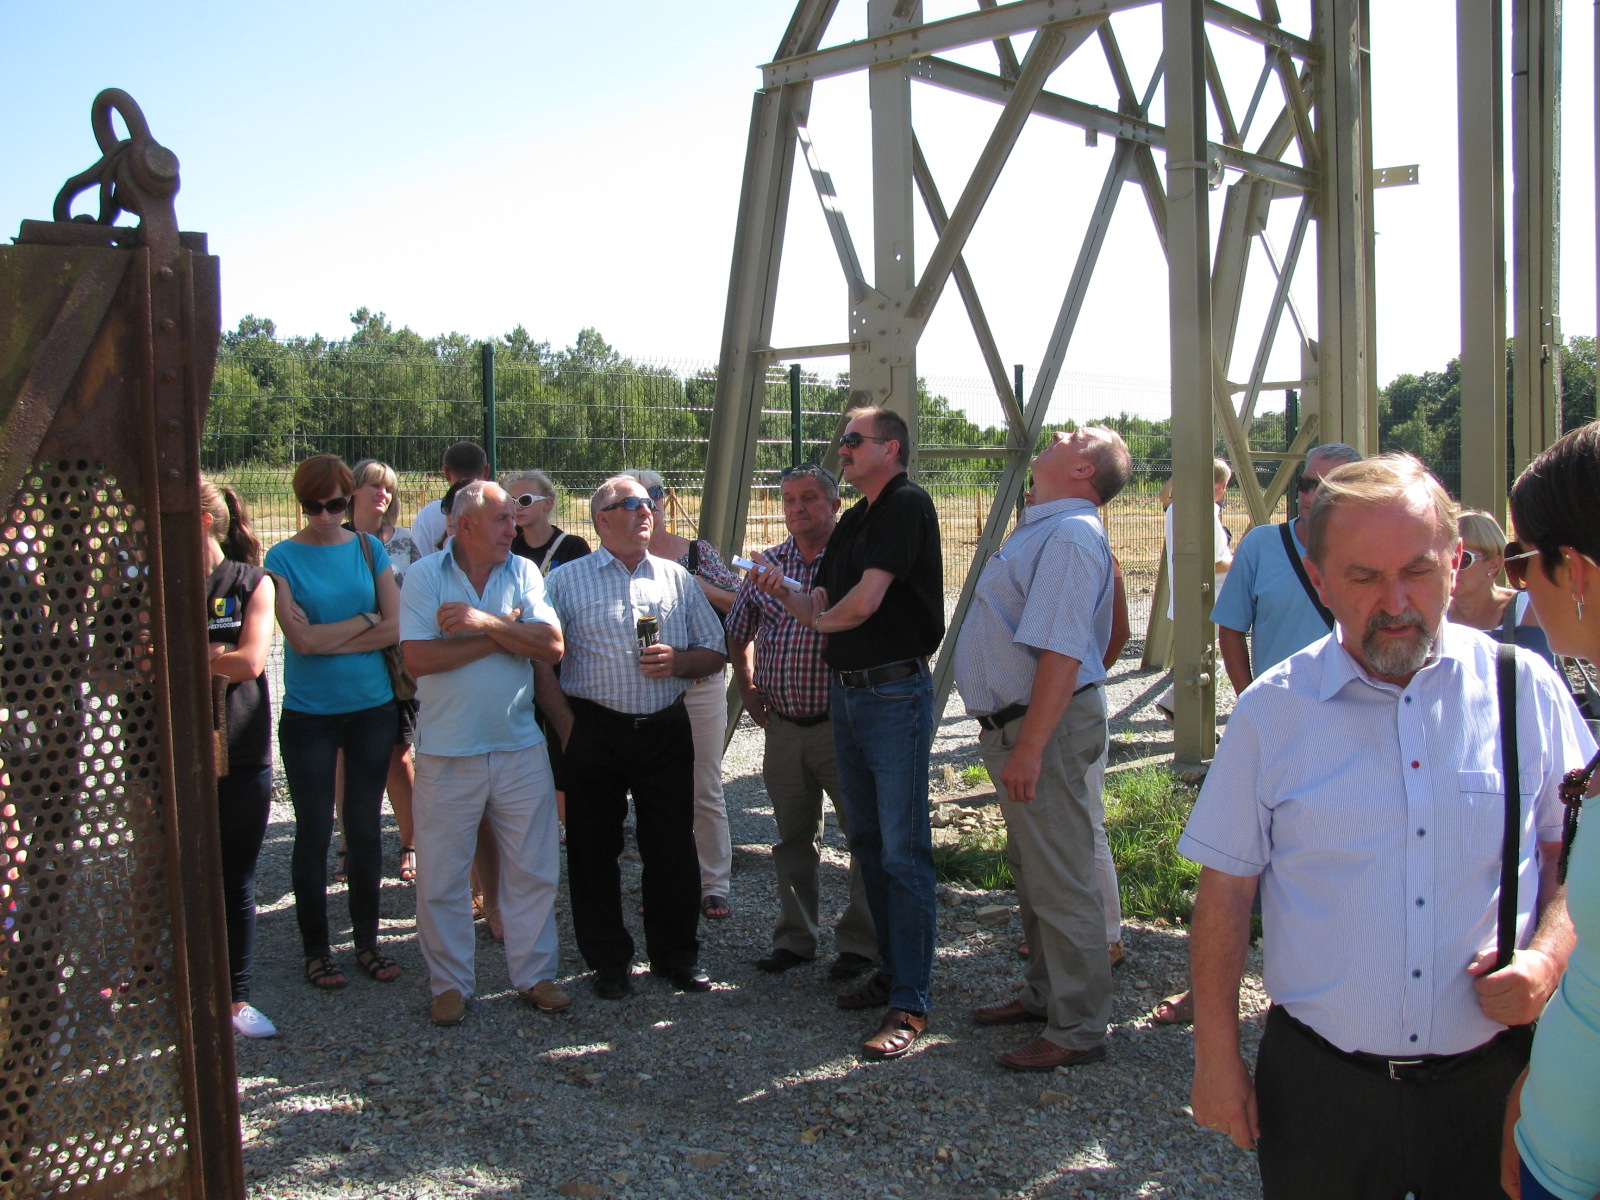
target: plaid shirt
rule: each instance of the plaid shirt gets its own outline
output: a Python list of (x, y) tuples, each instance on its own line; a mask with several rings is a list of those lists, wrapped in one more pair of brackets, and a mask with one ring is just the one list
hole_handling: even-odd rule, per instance
[[(741, 586), (735, 604), (724, 622), (730, 642), (744, 643), (756, 639), (754, 683), (775, 711), (790, 717), (808, 717), (829, 711), (830, 674), (822, 656), (827, 637), (798, 623), (778, 599), (760, 591), (747, 579)], [(784, 543), (765, 552), (767, 560), (778, 565), (786, 575), (811, 588), (827, 550), (807, 564), (803, 560), (792, 535)]]

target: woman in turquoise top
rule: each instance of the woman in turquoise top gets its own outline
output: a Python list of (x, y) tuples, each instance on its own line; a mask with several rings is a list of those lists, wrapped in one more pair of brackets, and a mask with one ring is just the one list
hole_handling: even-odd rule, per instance
[(381, 879), (380, 807), (396, 731), (396, 707), (382, 648), (397, 644), (400, 599), (387, 554), (377, 539), (341, 527), (354, 489), (352, 472), (336, 455), (315, 455), (299, 463), (292, 485), (306, 518), (304, 528), (269, 551), (264, 564), (276, 583), (276, 614), (285, 639), (284, 697), (279, 726), (280, 754), (297, 819), (291, 873), (308, 980), (320, 989), (342, 988), (348, 981), (331, 955), (326, 895), (326, 864), (333, 823), (336, 765), (342, 749), (349, 908), (358, 965), (375, 981), (392, 982), (400, 968), (377, 948), (378, 902)]
[[(1501, 1182), (1510, 1196), (1528, 1200), (1593, 1200), (1600, 1195), (1600, 822), (1592, 812), (1572, 846), (1565, 899), (1577, 939), (1562, 980), (1541, 1015), (1528, 1069), (1511, 1094)], [(1600, 466), (1600, 423), (1591, 423), (1561, 438), (1528, 466), (1515, 485), (1510, 503), (1518, 540), (1535, 552), (1522, 562), (1532, 603), (1555, 654), (1600, 661)]]

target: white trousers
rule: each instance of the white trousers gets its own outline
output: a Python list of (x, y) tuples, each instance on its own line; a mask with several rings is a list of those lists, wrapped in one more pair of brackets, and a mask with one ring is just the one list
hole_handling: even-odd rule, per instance
[(542, 742), (526, 749), (465, 756), (417, 754), (414, 805), (418, 866), (416, 887), (418, 939), (435, 995), (453, 989), (468, 997), (474, 992), (474, 935), (469, 878), (479, 826), (486, 815), (500, 851), (499, 909), (503, 920), (508, 971), (513, 986), (522, 991), (558, 974), (559, 946), (555, 912), (560, 866), (555, 792), (546, 747)]
[(723, 748), (727, 717), (727, 700), (723, 672), (691, 683), (684, 697), (690, 721), (694, 748), (693, 788), (694, 812), (694, 833), (700, 870), (702, 896), (729, 897), (731, 877), (731, 839), (721, 777)]

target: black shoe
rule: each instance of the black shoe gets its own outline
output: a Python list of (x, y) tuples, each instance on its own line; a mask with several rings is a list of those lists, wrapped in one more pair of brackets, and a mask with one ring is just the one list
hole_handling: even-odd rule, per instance
[(767, 957), (757, 960), (755, 964), (760, 970), (770, 973), (780, 973), (800, 965), (811, 963), (812, 959), (801, 956), (785, 948), (777, 948)]
[(829, 968), (829, 977), (835, 980), (845, 980), (857, 978), (873, 966), (873, 960), (865, 956), (849, 952), (842, 952)]
[(687, 992), (709, 992), (712, 986), (709, 976), (696, 965), (687, 966), (661, 967), (652, 966), (650, 970), (651, 974), (669, 980), (677, 990)]
[(629, 968), (625, 967), (602, 967), (595, 970), (592, 977), (592, 989), (597, 997), (610, 1000), (621, 999), (632, 993)]

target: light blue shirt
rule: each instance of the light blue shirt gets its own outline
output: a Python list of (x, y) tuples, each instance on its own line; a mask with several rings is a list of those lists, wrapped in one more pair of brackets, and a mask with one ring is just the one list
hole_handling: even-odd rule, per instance
[[(1279, 524), (1255, 526), (1241, 539), (1211, 615), (1214, 624), (1250, 635), (1252, 673), (1258, 676), (1296, 652), (1327, 636), (1330, 631), (1307, 595), (1285, 551)], [(1298, 537), (1298, 520), (1290, 531), (1297, 551), (1303, 558), (1306, 552)]]
[[(527, 658), (501, 651), (448, 671), (419, 676), (417, 686), (419, 707), (416, 746), (419, 753), (456, 757), (529, 748), (545, 740), (534, 718), (532, 662)], [(493, 568), (480, 595), (456, 561), (451, 538), (443, 550), (420, 560), (410, 568), (401, 597), (400, 642), (442, 639), (436, 613), (442, 604), (458, 601), (502, 618), (520, 607), (520, 621), (560, 625), (559, 619), (545, 598), (543, 577), (529, 561), (513, 555)]]
[(1102, 660), (1110, 639), (1114, 590), (1112, 558), (1107, 537), (1095, 506), (1088, 500), (1070, 498), (1027, 507), (1021, 524), (984, 567), (955, 649), (955, 682), (969, 714), (991, 714), (1029, 699), (1041, 650), (1076, 658), (1080, 664), (1078, 687), (1106, 679)]
[(708, 648), (727, 653), (722, 624), (694, 577), (679, 564), (647, 554), (632, 572), (603, 546), (552, 571), (546, 582), (548, 598), (561, 618), (566, 648), (561, 674), (562, 691), (622, 713), (641, 715), (664, 709), (680, 697), (691, 681), (677, 678), (650, 678), (641, 673), (636, 635), (636, 619), (649, 613), (659, 620), (659, 640), (677, 649)]
[[(1444, 622), (1431, 659), (1404, 688), (1370, 678), (1336, 639), (1327, 639), (1261, 674), (1238, 702), (1178, 848), (1189, 859), (1234, 876), (1261, 876), (1266, 985), (1273, 1000), (1341, 1049), (1398, 1058), (1463, 1052), (1487, 1041), (1503, 1028), (1482, 1013), (1466, 968), (1479, 952), (1494, 948), (1504, 810), (1494, 641), (1476, 630)], [(1520, 767), (1524, 812), (1518, 894), (1518, 945), (1528, 944), (1539, 887), (1535, 841), (1559, 841), (1562, 809), (1557, 789), (1565, 771), (1592, 755), (1594, 744), (1562, 682), (1536, 655), (1517, 651), (1517, 694)]]
[[(292, 598), (313, 624), (330, 624), (378, 610), (374, 573), (358, 540), (365, 536), (379, 574), (390, 569), (386, 551), (377, 538), (363, 534), (337, 545), (320, 545), (284, 540), (270, 547), (263, 567), (288, 588)], [(379, 706), (394, 699), (382, 651), (374, 650), (352, 654), (300, 654), (284, 641), (284, 708), (314, 714), (342, 714)]]

